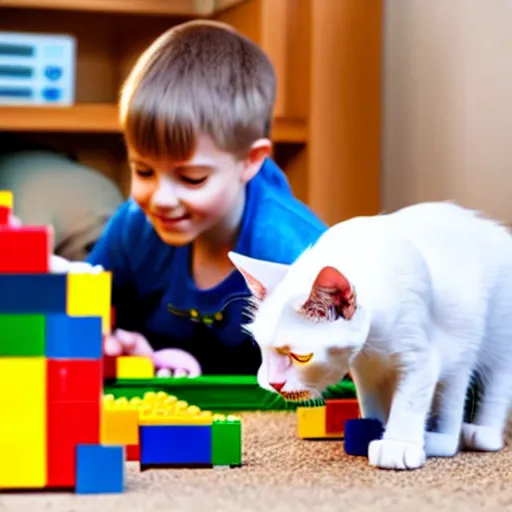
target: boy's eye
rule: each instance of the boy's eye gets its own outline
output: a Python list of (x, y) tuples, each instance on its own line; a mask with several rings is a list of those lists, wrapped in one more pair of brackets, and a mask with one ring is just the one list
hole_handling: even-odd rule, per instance
[(203, 183), (206, 181), (207, 177), (205, 176), (198, 178), (193, 178), (185, 176), (181, 176), (181, 179), (186, 183), (192, 185), (198, 185)]
[(293, 354), (295, 353), (290, 353), (290, 357), (299, 363), (304, 364), (308, 363), (312, 358), (314, 353), (310, 353), (305, 355)]
[(151, 169), (139, 169), (135, 168), (134, 171), (139, 177), (144, 178), (149, 178), (153, 176), (154, 175), (154, 171)]

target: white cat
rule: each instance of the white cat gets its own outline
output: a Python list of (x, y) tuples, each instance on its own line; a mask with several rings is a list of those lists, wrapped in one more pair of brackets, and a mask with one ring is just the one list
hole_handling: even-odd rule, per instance
[[(411, 469), (422, 467), (427, 456), (454, 456), (460, 448), (488, 451), (500, 450), (503, 446), (503, 433), (512, 397), (512, 238), (505, 227), (474, 212), (448, 202), (418, 204), (390, 214), (354, 218), (331, 227), (290, 266), (260, 261), (230, 252), (231, 260), (244, 276), (254, 296), (251, 324), (245, 326), (261, 349), (263, 361), (258, 373), (258, 383), (264, 388), (276, 391), (289, 400), (302, 400), (319, 396), (326, 386), (335, 384), (349, 371), (355, 383), (363, 417), (379, 418), (385, 426), (384, 438), (370, 442), (368, 454), (369, 464), (380, 468)], [(476, 371), (484, 380), (485, 390), (473, 424), (463, 423), (466, 392)]]

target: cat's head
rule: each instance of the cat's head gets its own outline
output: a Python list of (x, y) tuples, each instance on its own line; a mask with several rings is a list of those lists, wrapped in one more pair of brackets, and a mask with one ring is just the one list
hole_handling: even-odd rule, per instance
[(349, 363), (365, 343), (369, 329), (369, 318), (364, 308), (359, 303), (353, 286), (344, 274), (332, 266), (317, 263), (305, 254), (292, 266), (258, 260), (235, 253), (229, 253), (230, 259), (243, 276), (253, 295), (251, 311), (252, 321), (243, 327), (251, 334), (261, 350), (262, 362), (258, 372), (258, 383), (262, 388), (279, 393), (287, 400), (300, 401), (320, 397), (327, 386), (337, 384), (349, 370)]

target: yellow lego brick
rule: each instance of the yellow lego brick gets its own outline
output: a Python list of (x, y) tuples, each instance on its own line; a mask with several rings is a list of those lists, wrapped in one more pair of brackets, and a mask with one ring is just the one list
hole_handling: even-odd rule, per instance
[(125, 398), (120, 398), (115, 400), (113, 395), (107, 395), (103, 397), (103, 404), (101, 422), (101, 436), (100, 443), (107, 445), (137, 445), (139, 442), (138, 427), (139, 407), (140, 399), (134, 399), (130, 402)]
[(154, 392), (149, 391), (144, 393), (142, 403), (145, 406), (150, 406), (153, 408), (157, 408), (166, 405), (174, 404), (178, 402), (178, 398), (163, 391)]
[[(46, 359), (42, 357), (34, 357), (12, 358), (0, 358), (0, 399), (5, 416), (0, 423), (0, 488), (44, 488), (47, 481), (47, 440), (46, 417)], [(23, 385), (18, 387), (13, 391), (14, 383), (19, 381), (21, 375), (23, 379)]]
[(110, 272), (103, 272), (98, 274), (76, 274), (70, 273), (67, 277), (67, 314), (71, 316), (97, 316), (102, 317), (102, 328), (103, 334), (107, 334), (111, 332), (111, 286), (112, 276)]
[(326, 433), (326, 406), (318, 406), (316, 407), (297, 407), (296, 411), (297, 419), (297, 427), (298, 437), (302, 439), (336, 438), (342, 439), (342, 435), (338, 433)]
[(6, 207), (12, 210), (13, 208), (13, 193), (10, 191), (4, 190), (0, 190), (0, 207)]
[(154, 365), (152, 360), (150, 357), (140, 356), (120, 356), (116, 358), (116, 367), (117, 365), (116, 376), (119, 379), (144, 379), (153, 378), (155, 375)]
[(213, 421), (213, 413), (210, 411), (203, 411), (197, 406), (190, 406), (186, 401), (178, 400), (176, 397), (167, 395), (165, 392), (147, 392), (144, 396), (139, 411), (139, 425), (211, 425)]

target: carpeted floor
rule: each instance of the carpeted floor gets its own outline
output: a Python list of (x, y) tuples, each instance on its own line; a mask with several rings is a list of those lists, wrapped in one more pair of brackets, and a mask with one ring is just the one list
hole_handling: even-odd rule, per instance
[(0, 510), (25, 511), (36, 512), (46, 510), (61, 512), (79, 511), (110, 512), (147, 511), (186, 512), (277, 511), (281, 512), (358, 511), (421, 511), (512, 510), (512, 446), (496, 454), (463, 453), (452, 459), (430, 459), (424, 469), (410, 472), (383, 471), (368, 467), (365, 459), (350, 457), (344, 454), (341, 441), (303, 441), (296, 439), (295, 418), (292, 413), (244, 413), (244, 467), (236, 469), (156, 470), (139, 473), (137, 464), (129, 463), (126, 481), (127, 489), (124, 495), (98, 496), (78, 496), (66, 494), (33, 494), (0, 496)]

